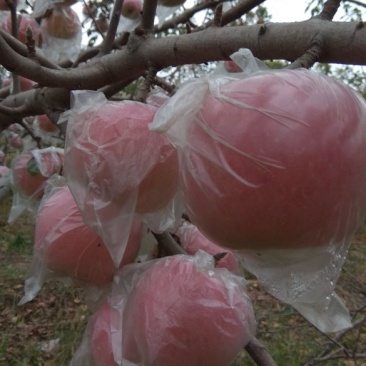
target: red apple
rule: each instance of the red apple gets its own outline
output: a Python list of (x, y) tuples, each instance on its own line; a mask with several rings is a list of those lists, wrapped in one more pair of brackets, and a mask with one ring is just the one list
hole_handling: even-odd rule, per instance
[(206, 269), (196, 264), (193, 257), (182, 255), (177, 255), (157, 260), (133, 282), (131, 292), (127, 298), (123, 314), (123, 356), (128, 360), (137, 364), (167, 366), (200, 366), (204, 365), (217, 366), (229, 365), (248, 342), (254, 334), (255, 324), (253, 311), (243, 283), (243, 279), (235, 276), (221, 269), (214, 269), (213, 265)]
[[(80, 281), (90, 284), (99, 285), (105, 284), (112, 281), (114, 274), (117, 270), (107, 248), (97, 234), (85, 224), (82, 218), (81, 213), (68, 187), (65, 186), (50, 197), (41, 207), (37, 215), (35, 234), (35, 251), (45, 255), (45, 260), (47, 264), (47, 268), (58, 274), (69, 276)], [(134, 222), (132, 226), (127, 246), (122, 259), (120, 263), (119, 268), (134, 261), (138, 253), (142, 236), (142, 224)]]
[[(181, 183), (188, 215), (193, 223), (210, 239), (221, 246), (236, 249), (251, 249), (302, 248), (328, 245), (350, 237), (366, 217), (366, 102), (350, 88), (328, 77), (305, 70), (282, 70), (257, 73), (247, 78), (220, 85), (213, 95), (208, 89), (193, 119), (189, 121), (187, 130), (176, 128), (177, 133), (172, 138), (173, 144), (182, 145)], [(183, 98), (178, 92), (172, 99), (172, 104)], [(194, 84), (190, 91), (188, 85), (184, 93), (193, 93), (198, 86)]]
[(35, 120), (36, 121), (38, 122), (38, 125), (40, 129), (48, 133), (55, 133), (59, 131), (59, 130), (56, 124), (53, 123), (46, 114), (42, 115), (38, 115)]
[(16, 149), (21, 149), (23, 146), (23, 141), (21, 137), (17, 133), (11, 132), (10, 132), (7, 138), (9, 145)]
[(167, 7), (174, 7), (179, 6), (184, 4), (186, 0), (158, 0), (158, 5), (159, 5)]
[(125, 17), (129, 19), (138, 19), (142, 11), (143, 3), (141, 0), (124, 0), (122, 7), (121, 14)]
[(198, 228), (191, 224), (185, 221), (179, 228), (176, 233), (180, 240), (181, 245), (189, 255), (194, 255), (198, 250), (202, 250), (208, 253), (208, 254), (215, 255), (219, 253), (226, 253), (224, 257), (217, 262), (216, 268), (226, 268), (230, 271), (236, 271), (238, 267), (238, 262), (234, 254), (230, 251), (224, 248), (218, 246), (212, 242), (201, 233)]
[(38, 164), (34, 156), (31, 152), (25, 152), (19, 155), (13, 160), (12, 169), (13, 178), (15, 187), (21, 192), (27, 196), (33, 196), (37, 198), (41, 198), (43, 194), (43, 190), (45, 183), (50, 176), (61, 171), (63, 163), (63, 154), (47, 149), (39, 150), (41, 155), (40, 164)]
[[(33, 88), (33, 87), (36, 83), (33, 81), (29, 79), (19, 76), (19, 78), (20, 90), (23, 91), (29, 90)], [(12, 82), (13, 84), (12, 78), (7, 78), (3, 80), (2, 85), (3, 88), (10, 86), (12, 89)]]
[[(26, 43), (26, 31), (29, 26), (32, 30), (33, 34), (33, 38), (38, 46), (39, 41), (39, 37), (41, 32), (40, 26), (34, 18), (29, 15), (25, 14), (20, 14), (22, 15), (18, 15), (18, 37), (17, 35), (18, 40), (22, 42), (22, 43)], [(6, 17), (2, 24), (2, 29), (11, 34), (12, 32), (12, 27), (11, 14), (9, 11)]]
[(74, 183), (82, 187), (97, 199), (102, 199), (103, 202), (112, 202), (119, 205), (130, 205), (139, 214), (157, 211), (167, 206), (177, 191), (178, 185), (178, 164), (176, 150), (163, 135), (149, 131), (148, 125), (153, 119), (156, 111), (155, 107), (143, 103), (126, 101), (124, 102), (108, 102), (96, 109), (87, 111), (81, 114), (74, 114), (68, 128), (66, 140), (66, 173), (72, 189)]
[(243, 70), (238, 66), (236, 62), (227, 60), (228, 61), (224, 61), (224, 67), (226, 71), (230, 73), (234, 73), (243, 72)]
[(56, 38), (69, 40), (75, 38), (81, 30), (81, 24), (77, 13), (71, 8), (67, 6), (55, 5), (52, 11), (48, 17), (42, 19), (42, 24), (41, 22), (42, 29), (48, 36)]

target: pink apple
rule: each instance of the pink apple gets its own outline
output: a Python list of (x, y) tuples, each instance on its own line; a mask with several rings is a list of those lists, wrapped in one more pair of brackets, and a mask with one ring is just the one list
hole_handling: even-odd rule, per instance
[[(58, 274), (68, 276), (88, 284), (101, 285), (112, 281), (114, 274), (117, 270), (107, 248), (97, 234), (84, 223), (79, 209), (68, 187), (65, 186), (50, 197), (41, 207), (37, 215), (36, 221), (35, 238), (35, 250), (40, 255), (44, 254), (47, 268)], [(134, 223), (131, 229), (129, 238), (124, 255), (120, 263), (119, 268), (134, 261), (139, 250), (142, 236), (142, 225), (139, 223)]]
[[(19, 78), (20, 90), (23, 91), (29, 90), (33, 88), (33, 87), (36, 83), (33, 81), (29, 79), (19, 76)], [(10, 86), (12, 89), (12, 82), (13, 84), (12, 78), (7, 78), (3, 80), (2, 85), (3, 88)]]
[(0, 165), (0, 178), (3, 178), (8, 175), (8, 174), (10, 170), (9, 168), (3, 165)]
[(172, 199), (178, 188), (178, 164), (176, 150), (163, 135), (149, 131), (148, 125), (153, 119), (156, 111), (155, 107), (143, 103), (127, 101), (123, 102), (108, 102), (96, 110), (87, 111), (82, 114), (75, 114), (69, 128), (66, 140), (66, 169), (68, 180), (74, 182), (88, 190), (97, 198), (103, 197), (103, 201), (123, 205), (129, 204), (132, 210), (135, 203), (135, 212), (142, 214), (159, 210), (165, 207)]
[(67, 6), (55, 5), (52, 11), (48, 17), (42, 19), (42, 24), (41, 22), (42, 29), (48, 36), (56, 38), (69, 40), (75, 38), (81, 30), (81, 25), (79, 17), (77, 13), (71, 8)]
[(235, 256), (232, 252), (227, 249), (218, 246), (212, 242), (201, 233), (198, 228), (191, 224), (185, 221), (179, 228), (176, 233), (180, 240), (181, 245), (189, 255), (193, 255), (199, 250), (203, 250), (209, 254), (214, 255), (220, 253), (226, 253), (224, 257), (217, 262), (216, 268), (226, 268), (230, 271), (236, 271), (238, 268), (238, 262)]
[[(32, 30), (33, 34), (33, 38), (38, 46), (39, 41), (39, 37), (41, 32), (40, 26), (34, 18), (29, 15), (25, 14), (20, 14), (22, 15), (18, 15), (18, 37), (17, 35), (18, 40), (22, 42), (22, 43), (26, 43), (26, 31), (29, 26)], [(11, 14), (9, 11), (2, 24), (2, 29), (11, 34), (12, 32), (12, 27)]]
[(131, 292), (127, 298), (123, 314), (123, 356), (128, 360), (137, 364), (167, 366), (200, 366), (204, 365), (217, 366), (229, 365), (248, 342), (254, 334), (255, 322), (252, 308), (244, 287), (241, 278), (231, 275), (230, 272), (212, 268), (206, 269), (196, 265), (192, 257), (181, 255), (178, 255), (157, 260), (133, 282)]
[(35, 120), (39, 123), (38, 124), (39, 128), (45, 132), (50, 133), (54, 133), (59, 131), (59, 130), (56, 124), (53, 123), (46, 114), (42, 115), (38, 115)]
[[(244, 79), (221, 84), (215, 95), (208, 91), (187, 131), (179, 131), (172, 141), (179, 145), (179, 134), (186, 136), (189, 146), (183, 145), (184, 153), (181, 166), (182, 186), (188, 216), (204, 235), (221, 246), (236, 249), (250, 249), (299, 248), (322, 246), (341, 241), (351, 236), (366, 216), (366, 102), (350, 88), (328, 77), (305, 70), (283, 70), (258, 73)], [(172, 99), (175, 104), (182, 97), (177, 93)]]
[(17, 133), (11, 132), (10, 132), (7, 138), (9, 145), (16, 149), (21, 149), (23, 146), (23, 141), (21, 137)]
[(124, 0), (122, 7), (121, 14), (125, 17), (131, 19), (138, 19), (142, 11), (143, 3), (141, 0)]
[(40, 162), (42, 166), (39, 165), (31, 152), (24, 152), (19, 155), (13, 160), (12, 167), (13, 178), (15, 187), (21, 192), (27, 196), (33, 196), (40, 199), (43, 194), (43, 190), (45, 183), (50, 176), (56, 173), (61, 173), (63, 162), (63, 154), (50, 151), (41, 152), (42, 157)]
[(237, 64), (237, 63), (231, 60), (226, 60), (228, 61), (224, 61), (224, 67), (227, 72), (232, 73), (236, 73), (243, 72), (243, 71)]

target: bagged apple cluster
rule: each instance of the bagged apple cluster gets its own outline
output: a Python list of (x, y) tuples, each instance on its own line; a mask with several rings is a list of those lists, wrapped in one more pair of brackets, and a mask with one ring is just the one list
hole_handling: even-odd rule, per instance
[(155, 231), (162, 231), (171, 225), (180, 214), (176, 207), (175, 196), (178, 189), (178, 163), (176, 151), (165, 136), (151, 132), (147, 127), (152, 121), (157, 110), (155, 106), (132, 101), (116, 102), (109, 102), (101, 92), (74, 92), (74, 100), (67, 128), (65, 151), (65, 173), (69, 187), (82, 213), (84, 221), (98, 233), (107, 246), (116, 264), (120, 261), (123, 255), (132, 222), (136, 219), (147, 224), (149, 228)]
[(111, 295), (90, 320), (86, 329), (82, 343), (72, 359), (70, 366), (114, 366), (121, 365), (198, 366), (206, 365), (215, 366), (225, 366), (233, 362), (238, 354), (254, 335), (256, 326), (252, 306), (246, 291), (245, 280), (232, 274), (225, 269), (214, 268), (214, 257), (200, 250), (195, 256), (178, 255), (159, 259), (141, 264), (126, 265), (115, 278)]
[(258, 71), (241, 78), (218, 76), (209, 76), (186, 83), (157, 113), (151, 127), (153, 131), (162, 131), (177, 148), (179, 159), (180, 183), (188, 216), (203, 234), (220, 246), (241, 251), (245, 265), (262, 281), (274, 296), (293, 305), (321, 330), (334, 331), (350, 325), (348, 313), (337, 297), (332, 293), (352, 238), (356, 230), (366, 217), (366, 102), (352, 89), (326, 76), (303, 69), (297, 70)]

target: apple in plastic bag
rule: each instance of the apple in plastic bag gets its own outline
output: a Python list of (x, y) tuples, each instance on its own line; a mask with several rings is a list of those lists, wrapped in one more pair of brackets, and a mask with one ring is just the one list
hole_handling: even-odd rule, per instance
[(199, 231), (197, 227), (189, 223), (185, 222), (178, 229), (175, 234), (179, 237), (180, 243), (181, 245), (189, 255), (193, 255), (199, 250), (203, 250), (209, 254), (214, 255), (220, 253), (225, 253), (224, 257), (220, 259), (216, 265), (217, 268), (225, 268), (232, 272), (236, 271), (238, 268), (238, 262), (234, 254), (230, 251), (215, 244), (207, 238)]
[(23, 141), (21, 137), (21, 136), (16, 133), (12, 132), (11, 131), (7, 137), (7, 140), (10, 146), (16, 149), (21, 149), (23, 146)]
[(61, 39), (69, 40), (75, 38), (81, 30), (81, 25), (79, 17), (77, 13), (71, 8), (67, 6), (55, 5), (52, 11), (48, 17), (42, 19), (41, 25), (43, 30), (48, 36), (56, 38)]
[[(117, 270), (107, 248), (97, 234), (84, 223), (79, 209), (68, 187), (66, 186), (51, 195), (41, 207), (37, 215), (35, 234), (35, 251), (45, 255), (45, 260), (47, 264), (47, 268), (58, 274), (69, 276), (80, 281), (90, 284), (101, 285), (112, 281), (114, 274)], [(142, 225), (136, 222), (132, 225), (127, 246), (119, 267), (134, 261), (137, 255), (139, 249), (142, 236)]]
[(140, 214), (157, 211), (166, 207), (174, 196), (178, 188), (178, 160), (176, 151), (164, 135), (149, 131), (147, 126), (153, 119), (157, 109), (153, 106), (137, 102), (108, 102), (96, 110), (84, 112), (72, 126), (79, 126), (68, 131), (66, 142), (66, 167), (69, 180), (90, 191), (91, 196), (98, 198), (102, 196), (103, 200), (124, 206), (127, 202), (134, 201), (130, 208)]
[(238, 73), (243, 72), (243, 71), (237, 63), (231, 60), (228, 60), (224, 61), (224, 67), (227, 72), (232, 73)]
[[(305, 70), (282, 70), (257, 73), (247, 78), (228, 82), (219, 86), (217, 95), (207, 92), (187, 131), (187, 138), (181, 167), (182, 185), (187, 213), (193, 223), (209, 238), (219, 245), (234, 249), (270, 249), (301, 248), (323, 246), (347, 240), (366, 217), (366, 110), (365, 101), (349, 87), (328, 77)], [(173, 139), (179, 139), (178, 133)]]
[[(39, 41), (39, 37), (41, 32), (40, 26), (34, 18), (26, 14), (22, 14), (18, 16), (18, 30), (17, 39), (21, 42), (25, 44), (26, 42), (26, 31), (29, 26), (32, 30), (33, 38), (38, 46)], [(11, 14), (9, 11), (2, 24), (2, 29), (12, 35), (12, 25)]]
[(121, 14), (125, 17), (133, 20), (139, 18), (140, 15), (142, 11), (143, 4), (141, 0), (124, 0), (122, 7)]
[[(184, 255), (177, 255), (157, 260), (132, 283), (132, 289), (127, 298), (123, 314), (123, 357), (128, 360), (137, 364), (167, 366), (200, 366), (204, 365), (217, 366), (229, 365), (255, 333), (255, 322), (252, 307), (241, 278), (233, 275), (225, 269), (215, 269), (213, 263), (208, 269), (195, 264), (195, 258)], [(201, 252), (208, 257), (207, 253)]]
[[(35, 158), (30, 152), (23, 152), (14, 159), (12, 166), (12, 171), (15, 188), (27, 196), (33, 196), (36, 198), (41, 198), (44, 192), (44, 184), (51, 175), (58, 173), (62, 170), (63, 162), (63, 154), (56, 153), (50, 151), (42, 154), (42, 162), (43, 166), (39, 167)], [(41, 174), (41, 170), (47, 171), (47, 176)]]
[(39, 128), (45, 132), (50, 133), (54, 133), (59, 131), (59, 130), (56, 124), (54, 124), (46, 114), (42, 114), (44, 115), (39, 115), (35, 118), (38, 123)]

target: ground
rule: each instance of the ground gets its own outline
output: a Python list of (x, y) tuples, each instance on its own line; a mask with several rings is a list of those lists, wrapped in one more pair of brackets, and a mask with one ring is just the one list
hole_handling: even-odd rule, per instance
[[(82, 290), (68, 286), (56, 281), (47, 281), (36, 299), (22, 306), (17, 306), (24, 293), (24, 279), (32, 257), (33, 221), (28, 218), (22, 218), (11, 226), (5, 224), (10, 203), (10, 199), (0, 204), (0, 330), (0, 366), (60, 366), (67, 365), (79, 344), (90, 312), (84, 302)], [(248, 283), (249, 294), (253, 302), (258, 324), (257, 338), (264, 343), (279, 366), (317, 365), (336, 366), (366, 366), (366, 322), (362, 322), (362, 317), (366, 317), (366, 225), (357, 234), (352, 245), (338, 283), (337, 292), (344, 300), (359, 326), (346, 334), (324, 335), (319, 332), (290, 307), (281, 303), (263, 291), (255, 278), (249, 276)], [(243, 351), (234, 364), (235, 366), (254, 365)], [(323, 357), (329, 357), (326, 362)]]

